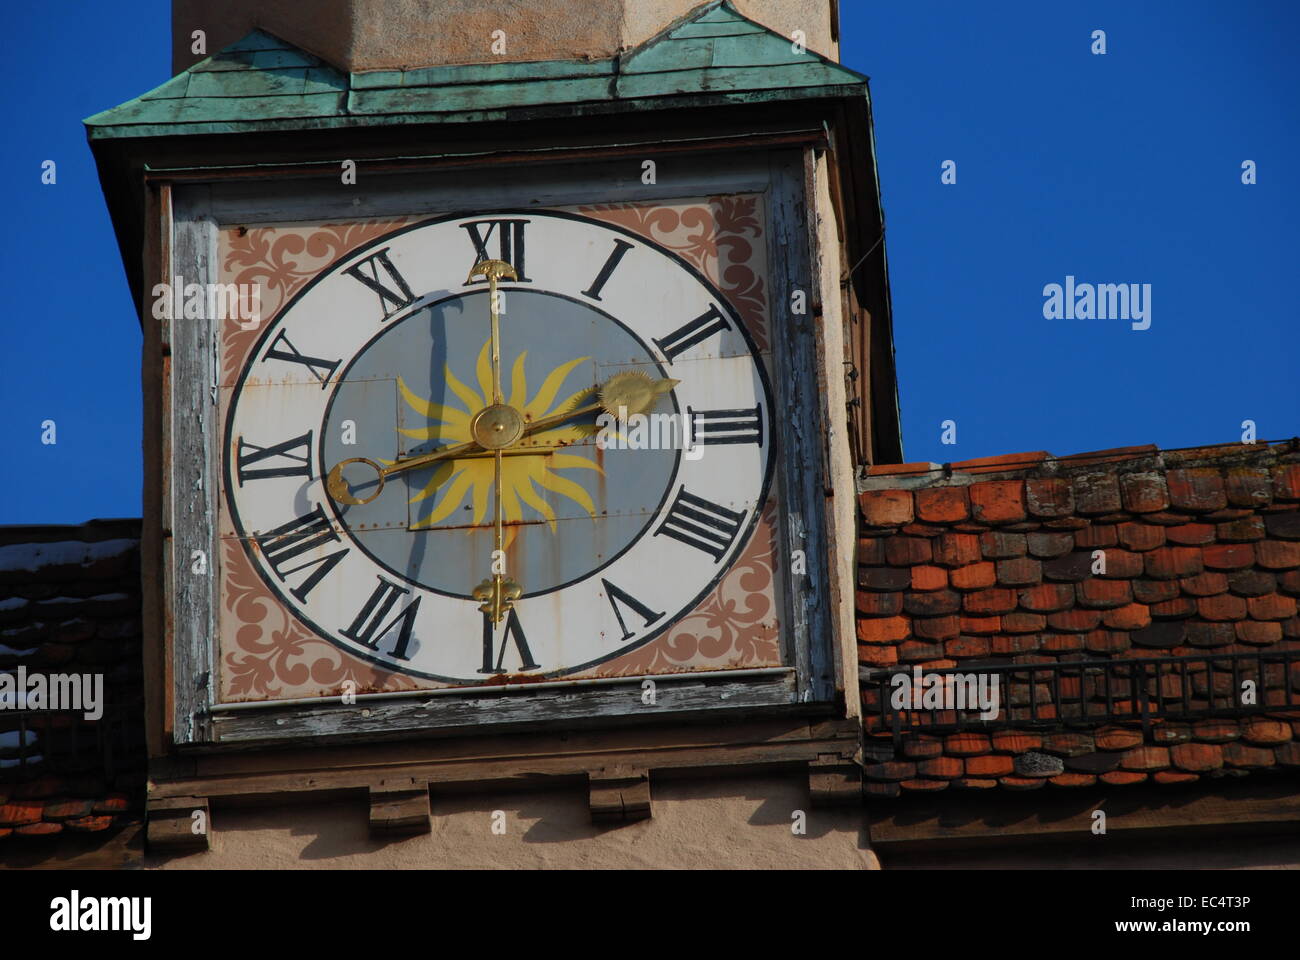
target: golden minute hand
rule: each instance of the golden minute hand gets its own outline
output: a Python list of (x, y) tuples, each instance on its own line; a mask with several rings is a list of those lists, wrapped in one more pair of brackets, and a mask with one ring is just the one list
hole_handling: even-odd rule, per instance
[(474, 590), (475, 597), (482, 600), (481, 608), (494, 623), (499, 623), (514, 601), (522, 592), (517, 583), (506, 579), (501, 571), (504, 566), (504, 530), (502, 476), (502, 449), (517, 440), (522, 423), (518, 411), (504, 407), (501, 389), (500, 363), (499, 297), (497, 284), (500, 279), (517, 279), (517, 274), (509, 263), (497, 260), (485, 260), (476, 264), (470, 272), (467, 282), (481, 275), (489, 282), (490, 349), (493, 390), (492, 405), (475, 418), (474, 431), (478, 435), (480, 423), (485, 431), (481, 439), (493, 449), (494, 550), (492, 556), (492, 575)]
[(512, 265), (505, 261), (486, 259), (476, 263), (470, 272), (466, 282), (472, 282), (477, 276), (482, 276), (489, 281), (491, 330), (490, 335), (490, 350), (494, 392), (492, 404), (502, 404), (500, 373), (499, 293), (496, 285), (500, 279), (517, 280), (517, 274)]

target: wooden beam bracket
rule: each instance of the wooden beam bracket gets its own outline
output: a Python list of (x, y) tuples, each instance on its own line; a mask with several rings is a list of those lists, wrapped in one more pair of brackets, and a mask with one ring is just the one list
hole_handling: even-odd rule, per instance
[(431, 828), (429, 792), (427, 783), (419, 783), (410, 777), (382, 781), (369, 787), (369, 823), (372, 836), (390, 838), (429, 833)]
[(813, 807), (849, 806), (861, 803), (863, 799), (862, 788), (862, 768), (851, 755), (840, 753), (820, 753), (816, 759), (808, 762), (810, 800)]
[(633, 822), (650, 818), (652, 814), (649, 773), (646, 769), (618, 765), (590, 770), (588, 774), (589, 782), (589, 806), (593, 823), (607, 823)]
[(147, 817), (146, 840), (148, 846), (153, 852), (182, 853), (210, 850), (211, 821), (208, 799), (204, 797), (181, 796), (177, 797), (152, 797), (147, 802)]

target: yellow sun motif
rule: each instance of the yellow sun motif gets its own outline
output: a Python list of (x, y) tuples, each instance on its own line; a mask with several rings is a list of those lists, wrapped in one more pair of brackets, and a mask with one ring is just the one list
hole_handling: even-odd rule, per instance
[[(535, 510), (554, 532), (556, 516), (553, 509), (538, 492), (538, 486), (570, 499), (594, 517), (597, 509), (586, 489), (555, 471), (575, 469), (603, 472), (597, 463), (581, 455), (556, 452), (544, 455), (502, 457), (502, 509), (506, 522), (522, 522), (524, 504)], [(465, 408), (433, 403), (415, 394), (399, 376), (398, 385), (407, 405), (430, 421), (427, 427), (399, 430), (403, 435), (419, 440), (436, 440), (451, 444), (472, 441), (471, 424), (473, 416), (490, 403), (493, 394), (489, 344), (486, 340), (476, 362), (478, 391), (458, 380), (447, 366), (444, 371), (447, 386)], [(409, 528), (429, 529), (452, 515), (469, 496), (473, 509), (473, 525), (487, 521), (494, 482), (494, 462), (491, 457), (449, 460), (436, 467), (421, 490), (409, 499), (412, 504), (437, 496), (430, 510)], [(593, 387), (584, 387), (557, 404), (553, 401), (571, 371), (591, 358), (577, 358), (552, 370), (532, 400), (528, 400), (524, 351), (513, 364), (506, 403), (522, 413), (527, 423), (580, 407), (579, 401), (593, 393)], [(565, 424), (527, 436), (519, 446), (559, 446), (589, 437), (598, 431), (595, 424)]]

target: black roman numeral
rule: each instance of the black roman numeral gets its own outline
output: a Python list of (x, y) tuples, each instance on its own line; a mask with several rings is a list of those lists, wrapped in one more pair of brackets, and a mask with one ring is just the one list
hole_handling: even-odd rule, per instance
[(620, 627), (623, 631), (622, 642), (628, 639), (635, 633), (627, 628), (619, 607), (619, 603), (628, 606), (644, 620), (644, 626), (648, 627), (663, 617), (663, 612), (655, 612), (625, 592), (608, 581), (602, 578), (601, 582)]
[(761, 445), (763, 437), (763, 420), (761, 405), (748, 409), (728, 409), (696, 412), (688, 406), (688, 414), (692, 429), (692, 439), (695, 444), (729, 444), (752, 443)]
[(390, 633), (394, 627), (399, 627), (397, 642), (391, 656), (401, 660), (409, 659), (409, 646), (415, 621), (422, 598), (418, 597), (399, 612), (384, 626), (383, 621), (400, 597), (410, 595), (410, 590), (378, 576), (379, 584), (349, 627), (339, 631), (341, 635), (357, 642), (373, 650), (377, 650), (379, 640)]
[[(327, 386), (330, 377), (342, 361), (338, 360), (332, 361), (304, 355), (289, 341), (282, 329), (271, 343), (263, 362), (274, 359), (306, 365), (321, 383), (323, 389)], [(287, 348), (287, 352), (277, 347), (282, 342)]]
[[(241, 437), (237, 440), (238, 480), (240, 486), (247, 480), (278, 477), (301, 476), (307, 479), (312, 477), (310, 454), (312, 442), (312, 430), (303, 435), (269, 447), (263, 447), (247, 442)], [(270, 465), (252, 468), (256, 464), (279, 457), (281, 462)]]
[(620, 239), (616, 239), (614, 248), (589, 289), (582, 292), (584, 296), (597, 300), (601, 299), (600, 292), (611, 276), (628, 250), (632, 248), (632, 244)]
[(323, 545), (340, 539), (328, 520), (321, 505), (317, 505), (315, 510), (305, 516), (297, 518), (255, 539), (259, 548), (281, 582), (285, 582), (288, 575), (310, 567), (316, 568), (291, 594), (302, 603), (311, 591), (342, 559), (350, 550), (346, 548), (317, 559), (308, 560), (295, 567), (285, 568), (287, 564), (304, 554), (314, 550)]
[(404, 279), (393, 265), (388, 255), (388, 248), (384, 248), (357, 263), (343, 272), (361, 282), (379, 296), (381, 309), (385, 320), (409, 306), (417, 299)]
[(513, 638), (521, 663), (520, 670), (538, 669), (538, 665), (533, 659), (516, 609), (512, 607), (509, 611), (505, 623), (500, 651), (494, 667), (492, 659), (495, 631), (491, 618), (487, 613), (483, 613), (483, 660), (480, 673), (492, 675), (502, 673), (507, 642)]
[(663, 338), (654, 338), (654, 342), (671, 362), (680, 354), (714, 334), (731, 328), (727, 320), (716, 305), (711, 305), (710, 310)]
[(743, 524), (745, 512), (736, 512), (687, 492), (682, 486), (679, 490), (666, 518), (656, 530), (654, 535), (665, 535), (711, 555), (718, 563), (733, 544)]
[[(525, 225), (530, 221), (519, 219), (496, 219), (470, 222), (461, 225), (468, 233), (475, 252), (474, 265), (482, 260), (495, 259), (509, 263), (516, 271), (518, 282), (532, 282), (525, 274)], [(489, 251), (489, 245), (495, 237), (497, 242), (495, 254)], [(484, 283), (489, 282), (484, 279), (473, 282)]]

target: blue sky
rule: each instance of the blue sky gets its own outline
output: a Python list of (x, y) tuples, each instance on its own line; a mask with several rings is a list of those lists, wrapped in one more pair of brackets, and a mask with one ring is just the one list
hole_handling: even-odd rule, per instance
[[(1300, 61), (1293, 56), (1300, 10), (1295, 2), (1011, 3), (841, 0), (843, 62), (871, 76), (892, 285), (905, 457), (940, 462), (1043, 448), (1060, 454), (1147, 442), (1172, 447), (1238, 440), (1243, 419), (1256, 421), (1261, 439), (1300, 434), (1296, 276), (1300, 195), (1290, 164), (1300, 155)], [(129, 21), (111, 4), (21, 4), (9, 12), (10, 42), (0, 65), (8, 101), (9, 142), (0, 157), (11, 220), (1, 237), (6, 294), (0, 354), (0, 441), (7, 456), (0, 477), (0, 523), (51, 523), (140, 515), (140, 334), (80, 119), (155, 87), (169, 76), (169, 2), (133, 2)], [(1045, 320), (1042, 288), (1069, 275), (1081, 282), (1151, 284), (1151, 328), (1137, 332), (1124, 320)], [(957, 422), (957, 445), (939, 443), (943, 420)], [(57, 184), (40, 184), (42, 161), (57, 162)], [(1243, 160), (1257, 162), (1258, 184), (1241, 184)], [(956, 161), (957, 183), (940, 183), (943, 161)], [(1097, 28), (1106, 32), (1106, 55), (1089, 52)], [(45, 420), (56, 422), (57, 444), (41, 444)]]
[[(1300, 153), (1300, 61), (1294, 56), (1300, 4), (1285, 2), (1042, 3), (888, 2), (844, 0), (842, 27), (843, 61), (871, 78), (891, 280), (905, 458), (938, 462), (1041, 449), (1060, 454), (1147, 443), (1176, 447), (1240, 440), (1242, 420), (1255, 420), (1261, 440), (1300, 434), (1300, 311), (1294, 298), (1300, 194), (1289, 166)], [(1069, 276), (1095, 283), (1151, 283), (1152, 326), (1139, 332), (1122, 320), (1044, 320), (1042, 287)], [(957, 445), (940, 444), (940, 423), (957, 421)], [(957, 184), (940, 184), (940, 164), (957, 161)], [(1242, 161), (1256, 161), (1258, 183), (1241, 184)], [(1095, 29), (1106, 31), (1107, 54), (1090, 53)]]

